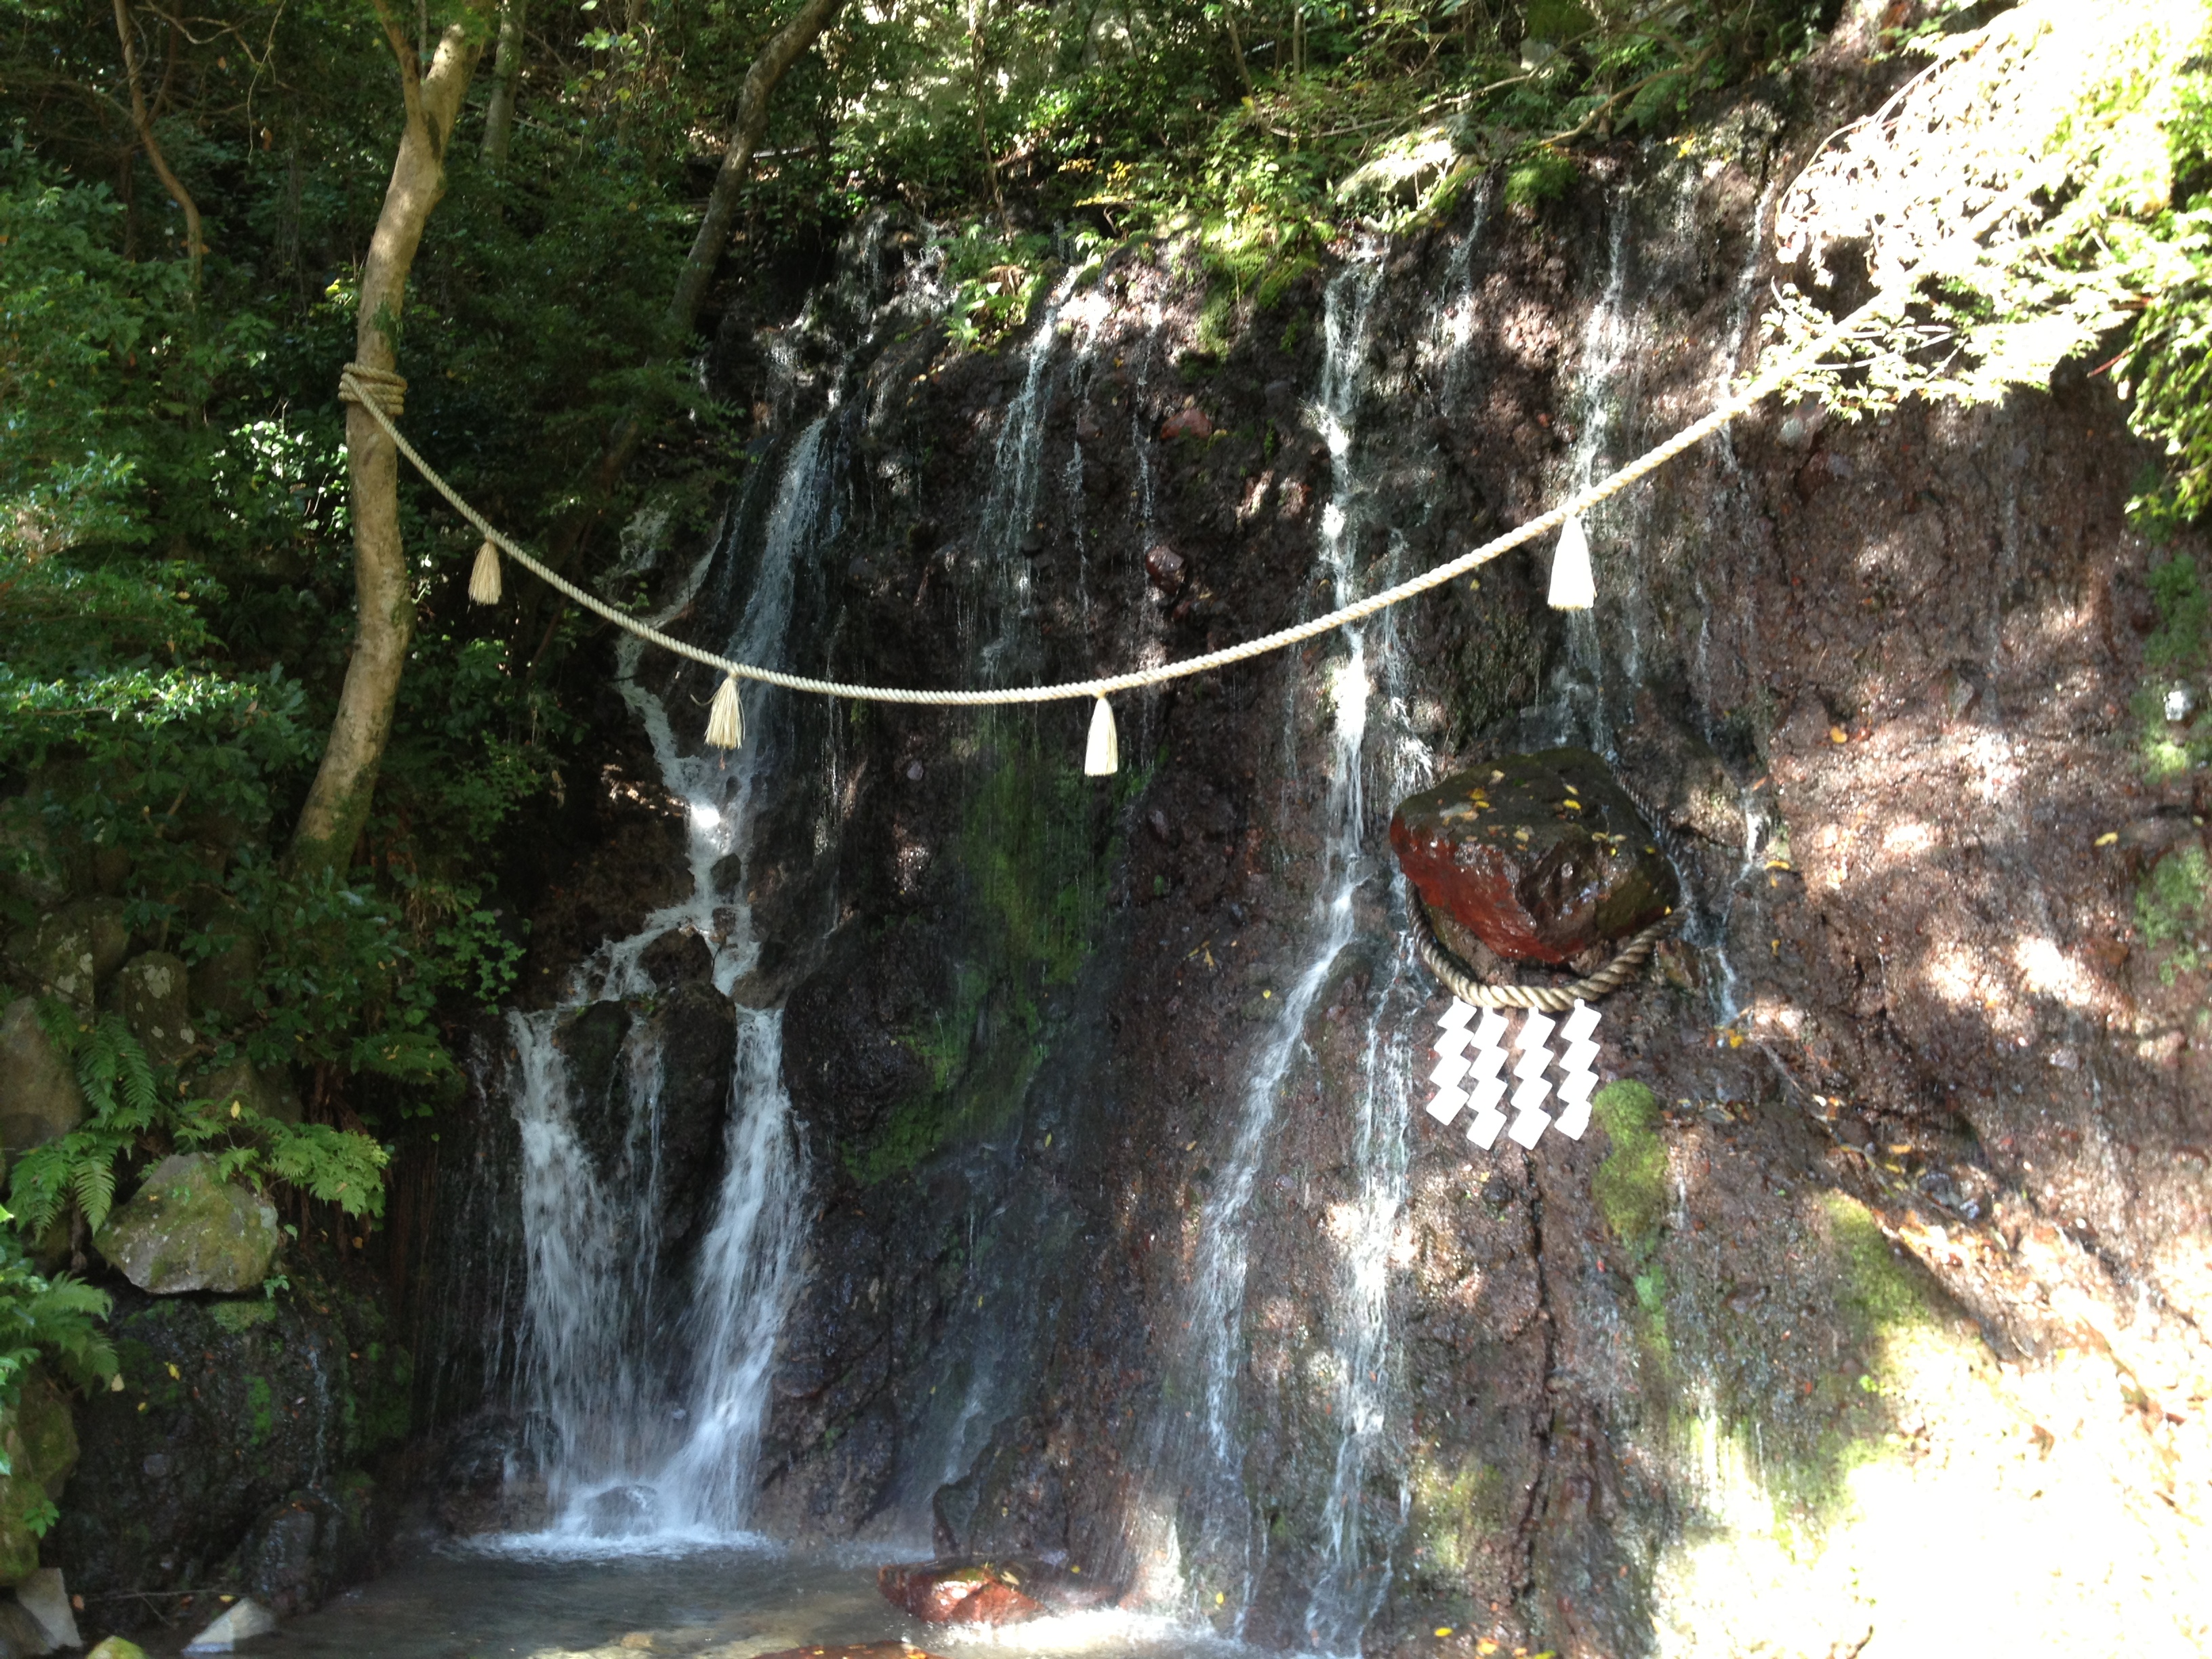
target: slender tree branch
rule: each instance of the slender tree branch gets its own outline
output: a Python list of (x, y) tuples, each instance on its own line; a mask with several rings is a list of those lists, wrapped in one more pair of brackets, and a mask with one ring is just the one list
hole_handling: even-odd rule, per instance
[(204, 246), (199, 208), (191, 195), (172, 169), (155, 135), (144, 94), (135, 39), (125, 0), (113, 0), (113, 10), (131, 101), (131, 115), (138, 139), (162, 185), (184, 212), (191, 291), (197, 295), (200, 284)]

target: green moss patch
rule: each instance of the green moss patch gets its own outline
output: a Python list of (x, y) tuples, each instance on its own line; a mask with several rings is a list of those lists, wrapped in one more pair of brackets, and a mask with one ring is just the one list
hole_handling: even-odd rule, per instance
[(1643, 1084), (1623, 1080), (1600, 1089), (1591, 1101), (1594, 1113), (1607, 1136), (1610, 1148), (1592, 1181), (1592, 1194), (1616, 1238), (1640, 1261), (1654, 1249), (1667, 1213), (1667, 1152), (1659, 1134), (1660, 1113), (1656, 1097)]

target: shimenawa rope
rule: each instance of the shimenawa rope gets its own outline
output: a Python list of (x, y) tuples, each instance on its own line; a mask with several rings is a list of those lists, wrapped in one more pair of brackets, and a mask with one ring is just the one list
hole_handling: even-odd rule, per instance
[[(400, 434), (385, 404), (386, 394), (395, 405), (406, 383), (395, 374), (349, 362), (341, 373), (341, 398), (362, 408), (428, 483), (485, 539), (567, 598), (639, 638), (723, 673), (731, 699), (738, 679), (828, 696), (921, 706), (967, 707), (1036, 703), (1083, 697), (1103, 701), (1110, 696), (1218, 669), (1304, 641), (1431, 590), (1565, 526), (1666, 465), (1816, 364), (1829, 350), (1902, 299), (1885, 292), (1816, 334), (1802, 349), (1761, 373), (1701, 418), (1635, 460), (1547, 512), (1431, 570), (1310, 620), (1200, 656), (1115, 675), (1046, 685), (976, 690), (944, 690), (878, 686), (824, 680), (735, 661), (668, 635), (609, 605), (548, 568), (501, 532), (459, 495)], [(496, 587), (482, 575), (483, 550), (473, 587)], [(1093, 742), (1093, 753), (1113, 747)]]
[[(471, 577), (471, 593), (480, 603), (495, 603), (501, 590), (495, 550), (502, 550), (568, 599), (640, 638), (722, 673), (706, 734), (709, 744), (734, 749), (742, 742), (742, 712), (736, 684), (740, 678), (817, 695), (921, 706), (965, 707), (1036, 703), (1087, 696), (1095, 699), (1085, 769), (1094, 776), (1118, 769), (1118, 740), (1107, 696), (1225, 667), (1320, 635), (1434, 588), (1563, 526), (1571, 542), (1580, 536), (1579, 515), (1630, 487), (1732, 422), (1900, 300), (1886, 291), (1817, 334), (1803, 349), (1755, 377), (1699, 420), (1559, 506), (1443, 564), (1316, 618), (1201, 656), (1117, 675), (1049, 685), (967, 691), (872, 686), (823, 680), (741, 663), (678, 640), (621, 611), (553, 571), (497, 529), (457, 493), (396, 428), (406, 383), (398, 374), (349, 362), (341, 373), (340, 398), (363, 409), (426, 481), (484, 538)], [(1638, 969), (1674, 921), (1671, 916), (1641, 931), (1598, 973), (1563, 988), (1486, 985), (1440, 944), (1418, 894), (1413, 906), (1416, 948), (1425, 963), (1454, 994), (1477, 1006), (1563, 1012), (1616, 989)], [(1568, 603), (1589, 604), (1579, 568), (1565, 596)], [(1555, 580), (1554, 603), (1564, 597)]]
[(1475, 1006), (1496, 1008), (1514, 1007), (1559, 1013), (1571, 1011), (1577, 1001), (1593, 1001), (1623, 986), (1638, 970), (1660, 940), (1676, 923), (1673, 913), (1638, 932), (1598, 972), (1562, 987), (1492, 985), (1479, 980), (1473, 969), (1445, 945), (1437, 933), (1422, 896), (1416, 890), (1412, 893), (1409, 912), (1417, 954), (1437, 979), (1462, 1000)]

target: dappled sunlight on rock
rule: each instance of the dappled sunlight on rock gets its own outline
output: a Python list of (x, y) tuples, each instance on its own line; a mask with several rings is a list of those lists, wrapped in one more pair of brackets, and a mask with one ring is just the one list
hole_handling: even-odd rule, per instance
[(2130, 1654), (2194, 1656), (2212, 1633), (2201, 1589), (2212, 1568), (2200, 1538), (2175, 1529), (2170, 1504), (2158, 1495), (2157, 1458), (2101, 1357), (2074, 1352), (2032, 1371), (1997, 1365), (1969, 1330), (1927, 1328), (1892, 1338), (1881, 1374), (1860, 1381), (1881, 1395), (1896, 1426), (1879, 1441), (1853, 1449), (1833, 1512), (1809, 1520), (1771, 1491), (1757, 1474), (1754, 1433), (1722, 1426), (1707, 1407), (1688, 1426), (1683, 1454), (1695, 1474), (1697, 1512), (1659, 1566), (1657, 1652), (1688, 1656), (1723, 1652), (1819, 1656), (1846, 1651), (1884, 1659), (1934, 1653), (2106, 1652), (2122, 1631)]

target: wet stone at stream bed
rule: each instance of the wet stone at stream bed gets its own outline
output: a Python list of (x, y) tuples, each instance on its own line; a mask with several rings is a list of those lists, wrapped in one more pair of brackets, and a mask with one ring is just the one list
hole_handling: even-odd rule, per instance
[(1559, 965), (1595, 945), (1626, 938), (1667, 915), (1679, 899), (1678, 884), (1650, 828), (1598, 757), (1584, 749), (1564, 748), (1505, 757), (1459, 774), (1401, 803), (1391, 822), (1390, 838), (1401, 866), (1426, 902), (1507, 960)]

